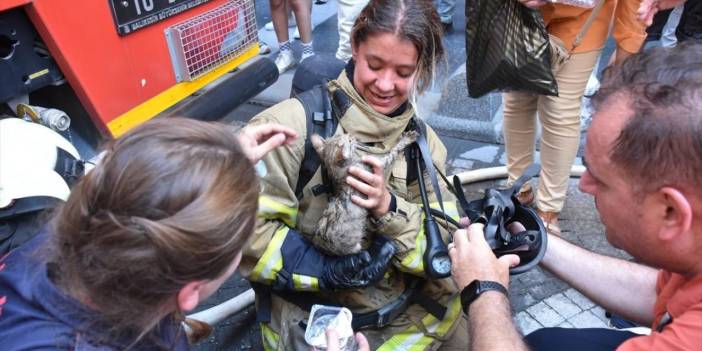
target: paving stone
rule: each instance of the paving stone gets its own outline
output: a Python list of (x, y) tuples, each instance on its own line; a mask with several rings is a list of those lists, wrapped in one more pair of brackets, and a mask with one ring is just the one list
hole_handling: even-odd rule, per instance
[(609, 326), (606, 324), (594, 314), (589, 311), (584, 311), (567, 320), (577, 328), (606, 328)]
[(466, 159), (475, 160), (487, 163), (493, 163), (500, 150), (497, 146), (488, 145), (470, 150), (460, 155), (460, 157)]
[(526, 335), (534, 331), (543, 327), (542, 325), (535, 320), (532, 316), (525, 312), (521, 312), (514, 316), (513, 320), (517, 329), (522, 335)]
[(511, 288), (509, 298), (513, 313), (518, 313), (525, 310), (531, 306), (538, 302), (532, 295), (527, 292), (519, 293), (513, 293)]
[(570, 288), (563, 293), (567, 297), (583, 310), (588, 310), (595, 306), (593, 302), (576, 290), (572, 288)]
[(566, 319), (567, 319), (583, 311), (572, 301), (563, 294), (564, 293), (560, 293), (547, 298), (544, 302), (552, 308), (559, 314)]
[(451, 163), (451, 167), (455, 168), (454, 169), (454, 173), (453, 174), (457, 173), (456, 170), (459, 169), (465, 170), (469, 170), (473, 169), (474, 163), (474, 161), (463, 158), (455, 158)]
[(540, 302), (527, 309), (527, 312), (537, 321), (541, 324), (546, 327), (554, 327), (563, 322), (565, 319), (549, 306), (543, 302)]
[(540, 282), (537, 282), (533, 285), (529, 287), (528, 291), (538, 300), (542, 300), (547, 298), (551, 296), (564, 291), (570, 287), (567, 284), (555, 278), (551, 278)]

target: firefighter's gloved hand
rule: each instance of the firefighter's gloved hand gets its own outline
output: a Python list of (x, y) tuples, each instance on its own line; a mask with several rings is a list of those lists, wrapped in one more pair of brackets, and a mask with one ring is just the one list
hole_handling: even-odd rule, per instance
[(392, 257), (395, 251), (393, 244), (386, 237), (378, 236), (369, 249), (369, 251), (362, 251), (356, 254), (338, 257), (329, 257), (329, 264), (324, 270), (322, 277), (322, 287), (328, 289), (345, 289), (362, 287), (367, 286), (378, 281), (382, 278), (390, 263)]

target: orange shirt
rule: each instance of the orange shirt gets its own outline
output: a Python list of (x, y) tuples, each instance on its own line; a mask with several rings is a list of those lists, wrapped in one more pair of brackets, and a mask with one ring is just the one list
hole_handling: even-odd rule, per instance
[[(579, 53), (602, 49), (610, 32), (610, 23), (614, 22), (612, 34), (619, 47), (631, 53), (635, 53), (639, 51), (646, 37), (646, 26), (637, 20), (636, 12), (642, 0), (605, 0), (602, 8), (591, 26), (585, 35), (581, 44), (573, 52)], [(542, 6), (541, 10), (548, 32), (558, 37), (565, 43), (569, 50), (572, 50), (572, 43), (589, 16), (592, 10), (583, 8), (560, 4), (549, 4)]]
[[(657, 298), (654, 308), (654, 321), (651, 334), (647, 336), (636, 337), (628, 340), (618, 347), (616, 351), (632, 351), (636, 350), (643, 351), (653, 350), (658, 351), (685, 350), (697, 351), (702, 350), (702, 276), (691, 279), (676, 273), (667, 272), (662, 270), (659, 274), (656, 288)], [(661, 332), (657, 331), (662, 319), (666, 312), (672, 317), (672, 322), (664, 326)]]

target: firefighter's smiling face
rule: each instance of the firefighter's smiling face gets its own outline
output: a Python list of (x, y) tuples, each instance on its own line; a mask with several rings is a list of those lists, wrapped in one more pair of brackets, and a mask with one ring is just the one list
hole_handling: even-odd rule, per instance
[(367, 37), (365, 41), (353, 46), (352, 52), (355, 63), (353, 82), (355, 87), (368, 103), (375, 111), (386, 115), (391, 113), (408, 100), (408, 93), (416, 75), (418, 58), (418, 53), (415, 47), (410, 41), (399, 38), (391, 33), (379, 33)]

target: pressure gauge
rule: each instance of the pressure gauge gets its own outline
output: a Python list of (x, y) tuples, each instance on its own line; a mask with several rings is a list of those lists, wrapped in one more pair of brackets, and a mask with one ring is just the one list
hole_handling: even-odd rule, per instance
[(445, 276), (449, 275), (451, 270), (451, 263), (449, 255), (436, 255), (432, 260), (431, 264), (434, 271), (440, 275)]

